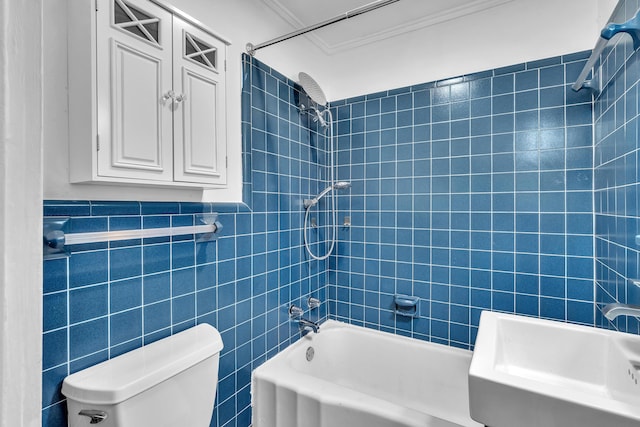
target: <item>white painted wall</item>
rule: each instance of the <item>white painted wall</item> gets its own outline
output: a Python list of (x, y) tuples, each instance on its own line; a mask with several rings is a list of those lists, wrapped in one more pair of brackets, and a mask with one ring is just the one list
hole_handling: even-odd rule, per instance
[(516, 0), (496, 7), (379, 42), (363, 46), (354, 51), (336, 53), (324, 64), (318, 63), (313, 71), (324, 84), (328, 99), (334, 100), (467, 74), (549, 57), (592, 49), (603, 25), (602, 16), (608, 17), (616, 4), (616, 0)]
[[(472, 16), (467, 16), (348, 51), (327, 56), (304, 36), (258, 51), (256, 57), (294, 80), (300, 70), (309, 72), (322, 86), (330, 100), (334, 100), (506, 66), (592, 48), (604, 23), (615, 5), (615, 0), (516, 0)], [(50, 199), (180, 200), (241, 201), (241, 154), (240, 97), (242, 82), (240, 58), (248, 41), (256, 44), (294, 30), (259, 0), (166, 0), (231, 40), (232, 44), (228, 54), (228, 121), (229, 188), (225, 190), (200, 191), (75, 184), (67, 184), (68, 156), (66, 118), (66, 42), (64, 0), (48, 0), (45, 4), (45, 118), (45, 142), (44, 197)]]
[(41, 418), (42, 262), (41, 245), (42, 189), (42, 101), (41, 34), (42, 0), (24, 1), (0, 1), (0, 109), (0, 328), (0, 427), (39, 426)]

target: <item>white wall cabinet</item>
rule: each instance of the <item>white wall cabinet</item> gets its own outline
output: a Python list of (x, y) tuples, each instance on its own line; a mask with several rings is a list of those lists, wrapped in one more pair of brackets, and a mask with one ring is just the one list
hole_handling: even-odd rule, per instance
[(225, 187), (227, 182), (226, 129), (226, 94), (225, 75), (227, 42), (178, 11), (158, 1), (142, 0), (69, 0), (69, 86), (70, 180), (74, 183), (89, 182), (196, 187)]

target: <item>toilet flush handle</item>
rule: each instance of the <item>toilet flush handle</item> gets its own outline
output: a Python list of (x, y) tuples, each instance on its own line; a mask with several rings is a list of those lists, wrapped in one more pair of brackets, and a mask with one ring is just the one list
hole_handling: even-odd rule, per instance
[(90, 424), (97, 424), (107, 419), (109, 417), (108, 416), (107, 412), (98, 410), (81, 410), (78, 415), (90, 417), (91, 419)]

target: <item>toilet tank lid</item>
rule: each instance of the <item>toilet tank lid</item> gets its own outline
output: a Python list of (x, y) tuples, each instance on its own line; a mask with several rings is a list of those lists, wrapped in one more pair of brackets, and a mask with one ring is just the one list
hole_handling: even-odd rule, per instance
[(84, 403), (106, 405), (117, 404), (138, 394), (170, 378), (204, 360), (219, 353), (223, 347), (222, 337), (215, 328), (207, 324), (201, 324), (191, 328), (70, 375), (65, 378), (62, 387), (62, 392), (67, 398)]

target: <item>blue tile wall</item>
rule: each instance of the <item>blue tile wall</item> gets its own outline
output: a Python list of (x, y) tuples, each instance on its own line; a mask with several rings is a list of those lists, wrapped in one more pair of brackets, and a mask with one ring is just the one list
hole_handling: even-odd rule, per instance
[[(339, 197), (340, 216), (351, 215), (352, 227), (340, 229), (337, 253), (330, 264), (330, 317), (378, 329), (465, 348), (473, 347), (481, 311), (486, 309), (594, 325), (592, 147), (592, 98), (587, 92), (574, 93), (570, 88), (587, 60), (589, 51), (441, 81), (398, 89), (331, 103), (337, 117), (338, 178), (352, 181), (351, 195)], [(420, 316), (416, 320), (393, 315), (394, 294), (418, 295)]]
[[(631, 282), (640, 277), (639, 264), (640, 248), (634, 237), (640, 233), (639, 208), (640, 173), (638, 167), (640, 163), (640, 144), (638, 136), (638, 82), (640, 78), (640, 57), (633, 47), (630, 36), (620, 35), (613, 38), (601, 55), (596, 66), (596, 74), (602, 83), (602, 90), (594, 102), (595, 213), (596, 269), (596, 299), (598, 308), (596, 319), (598, 326), (639, 334), (640, 324), (637, 318), (622, 316), (612, 323), (602, 316), (601, 309), (604, 304), (613, 302), (640, 304), (640, 288)], [(640, 7), (640, 2), (626, 0), (616, 11), (615, 22), (623, 22), (632, 18)]]
[[(244, 57), (243, 118), (244, 204), (172, 203), (78, 201), (44, 201), (44, 217), (69, 216), (71, 232), (81, 232), (185, 226), (193, 225), (195, 213), (218, 212), (224, 228), (217, 241), (199, 242), (192, 235), (73, 246), (70, 257), (44, 261), (43, 304), (43, 427), (66, 427), (66, 403), (60, 392), (61, 381), (69, 374), (203, 322), (212, 324), (221, 332), (225, 347), (221, 355), (217, 400), (211, 426), (250, 426), (250, 376), (251, 370), (299, 338), (297, 326), (288, 320), (288, 305), (294, 303), (306, 309), (306, 300), (310, 295), (326, 301), (326, 262), (309, 261), (302, 245), (302, 201), (325, 185), (326, 142), (314, 123), (299, 114), (294, 103), (297, 89), (292, 81), (254, 59)], [(327, 304), (306, 314), (312, 321), (327, 318)]]

